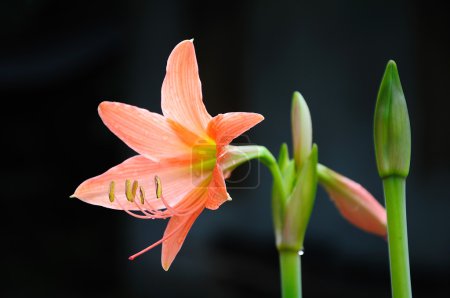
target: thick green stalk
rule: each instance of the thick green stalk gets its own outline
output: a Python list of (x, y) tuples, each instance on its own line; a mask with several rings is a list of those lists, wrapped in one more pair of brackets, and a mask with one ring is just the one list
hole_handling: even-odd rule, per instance
[[(282, 297), (285, 298), (301, 298), (301, 277), (300, 258), (298, 254), (298, 251), (285, 249), (278, 249), (279, 253), (281, 277)], [(281, 202), (273, 202), (274, 221), (280, 220), (280, 218), (284, 218), (284, 216), (276, 213), (284, 213), (284, 210), (278, 210), (281, 206), (285, 206), (287, 199), (287, 194), (280, 169), (276, 160), (268, 149), (262, 146), (258, 146), (259, 151), (258, 158), (264, 165), (268, 167), (272, 174), (274, 181), (274, 186), (273, 188), (280, 197), (279, 198)], [(276, 234), (281, 233), (281, 231), (276, 230), (281, 227), (280, 223), (275, 223)], [(275, 196), (274, 199), (278, 199)]]
[(285, 298), (295, 298), (302, 297), (301, 280), (301, 264), (300, 257), (297, 251), (281, 250), (279, 251), (280, 267), (281, 275), (282, 297)]
[(405, 178), (397, 176), (390, 176), (383, 179), (383, 183), (386, 205), (388, 229), (388, 238), (391, 274), (391, 285), (393, 298), (408, 298), (412, 297), (410, 275), (408, 245), (405, 194)]
[(238, 147), (232, 146), (228, 146), (230, 158), (223, 160), (222, 165), (223, 169), (231, 170), (243, 163), (252, 159), (257, 159), (269, 169), (273, 177), (272, 209), (274, 222), (275, 231), (280, 260), (281, 280), (283, 298), (297, 298), (301, 297), (301, 287), (300, 258), (297, 250), (279, 246), (279, 242), (282, 237), (282, 230), (284, 221), (285, 209), (288, 199), (288, 190), (281, 171), (277, 161), (270, 151), (265, 146), (242, 146)]

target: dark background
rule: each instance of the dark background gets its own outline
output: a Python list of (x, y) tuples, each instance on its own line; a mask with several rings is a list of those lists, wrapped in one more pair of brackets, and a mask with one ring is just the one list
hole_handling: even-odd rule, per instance
[[(164, 272), (160, 265), (160, 247), (133, 262), (127, 260), (128, 256), (160, 238), (166, 222), (136, 220), (122, 212), (91, 206), (69, 197), (81, 181), (102, 172), (134, 154), (103, 125), (97, 114), (97, 106), (103, 100), (121, 101), (160, 112), (160, 90), (167, 58), (174, 46), (183, 39), (194, 38), (206, 106), (211, 114), (230, 111), (254, 111), (264, 115), (266, 120), (248, 133), (250, 141), (266, 146), (276, 155), (281, 141), (290, 142), (289, 114), (292, 91), (299, 90), (307, 100), (313, 117), (314, 140), (319, 146), (320, 161), (365, 185), (378, 199), (382, 199), (382, 187), (377, 175), (372, 138), (372, 119), (378, 86), (388, 59), (396, 59), (409, 107), (413, 140), (411, 173), (407, 185), (411, 268), (414, 297), (448, 297), (450, 290), (450, 232), (449, 149), (450, 19), (444, 7), (430, 1), (181, 1), (171, 0), (158, 2), (118, 1), (81, 3), (77, 1), (4, 1), (0, 2), (1, 194), (1, 297), (279, 297), (278, 259), (274, 246), (270, 208), (271, 178), (267, 170), (252, 163), (252, 171), (248, 181), (229, 187), (234, 200), (214, 212), (204, 212), (197, 221), (169, 272)], [(307, 234), (303, 264), (304, 297), (390, 297), (387, 248), (385, 241), (357, 230), (340, 217), (324, 192), (320, 190)]]

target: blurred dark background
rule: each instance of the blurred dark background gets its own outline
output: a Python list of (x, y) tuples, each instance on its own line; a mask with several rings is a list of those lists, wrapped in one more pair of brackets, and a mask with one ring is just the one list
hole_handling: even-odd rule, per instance
[[(166, 222), (160, 221), (139, 221), (122, 212), (91, 206), (69, 197), (80, 183), (134, 154), (103, 125), (97, 114), (97, 106), (103, 100), (121, 101), (160, 112), (160, 90), (167, 58), (174, 46), (183, 39), (194, 38), (206, 106), (211, 114), (230, 111), (254, 111), (264, 115), (267, 119), (247, 134), (251, 141), (266, 146), (276, 155), (282, 141), (290, 142), (289, 114), (292, 91), (300, 90), (310, 106), (321, 162), (365, 185), (378, 199), (382, 199), (382, 187), (377, 175), (372, 138), (372, 120), (378, 86), (387, 61), (392, 58), (397, 62), (409, 107), (413, 137), (412, 167), (407, 186), (410, 253), (414, 297), (448, 297), (450, 290), (450, 232), (449, 149), (450, 19), (444, 5), (427, 1), (225, 1), (90, 1), (0, 1), (1, 179), (2, 183), (1, 246), (1, 297), (279, 297), (278, 259), (274, 246), (270, 207), (271, 178), (267, 170), (252, 163), (252, 174), (247, 181), (229, 190), (234, 200), (214, 212), (204, 212), (197, 221), (169, 272), (164, 272), (160, 265), (160, 247), (133, 262), (126, 260), (129, 255), (161, 238)], [(324, 192), (320, 189), (307, 235), (303, 265), (304, 297), (390, 297), (387, 247), (385, 241), (357, 230), (340, 217)]]

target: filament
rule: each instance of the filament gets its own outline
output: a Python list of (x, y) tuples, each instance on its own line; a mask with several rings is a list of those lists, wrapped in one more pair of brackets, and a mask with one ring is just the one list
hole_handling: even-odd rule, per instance
[[(137, 257), (147, 252), (165, 241), (173, 237), (177, 232), (183, 228), (184, 228), (184, 225), (179, 225), (178, 227), (173, 230), (173, 231), (166, 235), (162, 238), (149, 246), (146, 248), (136, 253), (129, 257), (129, 260), (133, 260)], [(199, 208), (194, 211), (195, 212), (200, 210), (200, 208)]]

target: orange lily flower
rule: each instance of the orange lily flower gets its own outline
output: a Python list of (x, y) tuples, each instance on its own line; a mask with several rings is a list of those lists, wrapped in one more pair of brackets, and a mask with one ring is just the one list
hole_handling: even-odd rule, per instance
[(85, 202), (113, 209), (120, 209), (135, 217), (144, 219), (171, 218), (162, 239), (129, 258), (131, 260), (158, 245), (162, 243), (162, 266), (167, 271), (181, 247), (189, 230), (200, 213), (206, 208), (214, 210), (230, 198), (226, 190), (224, 174), (229, 172), (228, 145), (232, 140), (264, 119), (260, 114), (239, 112), (222, 114), (212, 117), (208, 114), (202, 100), (201, 86), (193, 41), (185, 40), (176, 46), (168, 59), (165, 79), (162, 86), (162, 115), (122, 103), (112, 102), (102, 102), (99, 106), (99, 115), (107, 127), (118, 137), (139, 154), (110, 169), (104, 173), (83, 182), (76, 190), (73, 196)]

